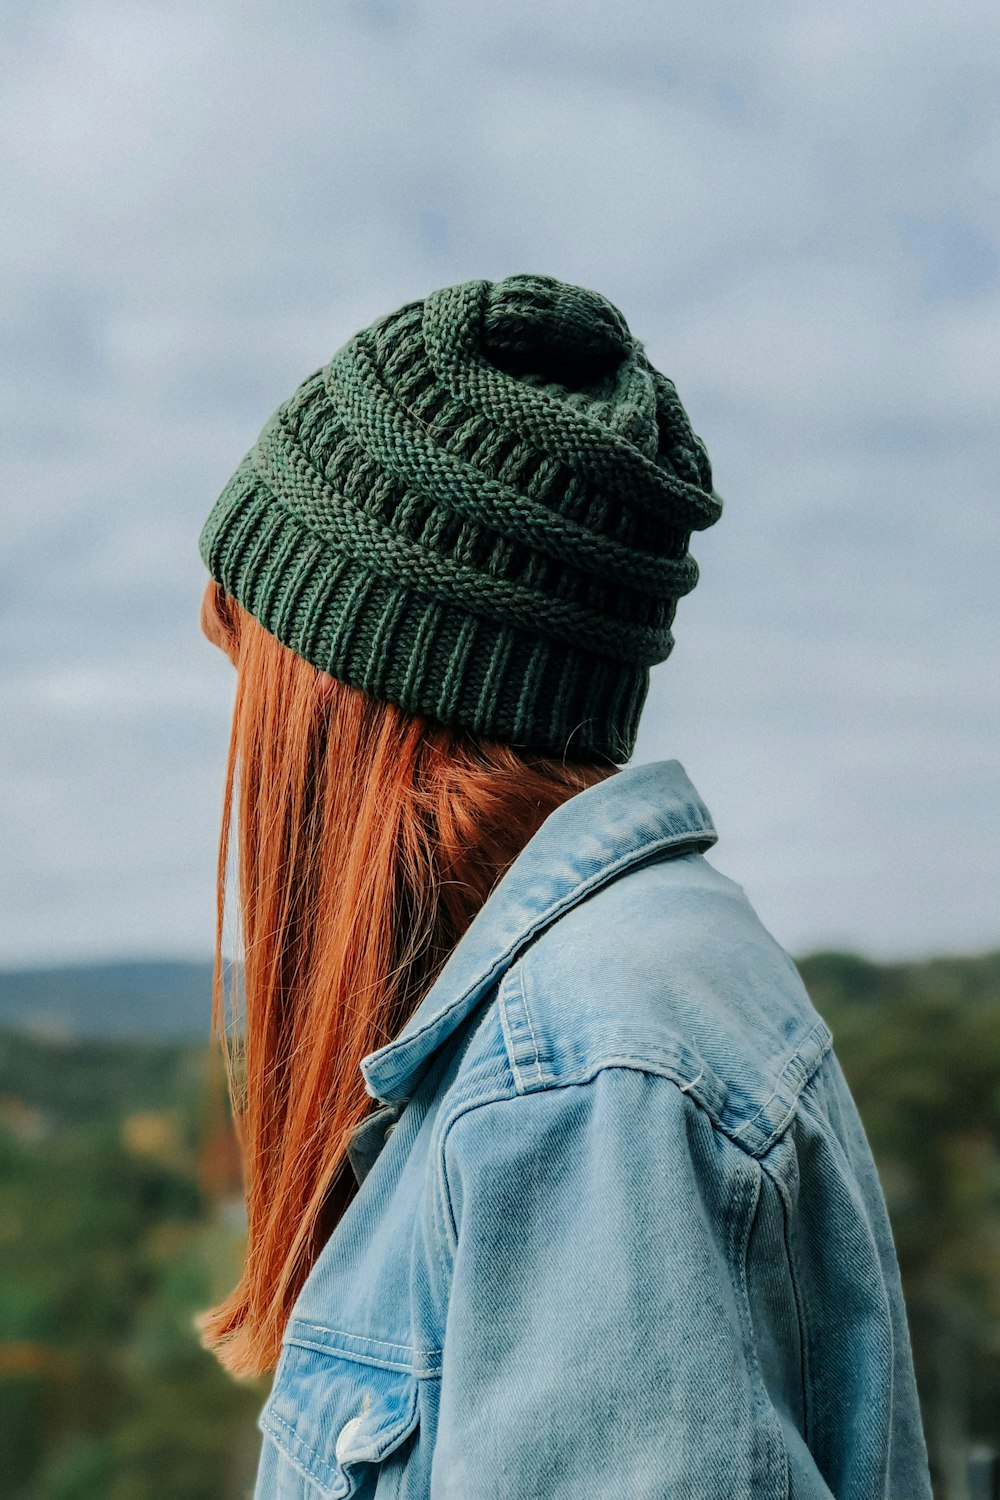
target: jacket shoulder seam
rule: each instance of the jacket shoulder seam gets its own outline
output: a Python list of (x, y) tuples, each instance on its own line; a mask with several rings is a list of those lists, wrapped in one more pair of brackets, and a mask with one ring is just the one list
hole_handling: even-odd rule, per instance
[(781, 1205), (782, 1237), (799, 1337), (800, 1361), (800, 1392), (803, 1420), (803, 1439), (811, 1447), (814, 1422), (812, 1404), (811, 1372), (813, 1363), (810, 1322), (806, 1315), (806, 1300), (801, 1286), (793, 1240), (796, 1192), (786, 1179), (786, 1167), (789, 1154), (788, 1143), (783, 1140), (774, 1149), (760, 1158), (759, 1165), (763, 1174), (773, 1185)]
[[(798, 1109), (803, 1091), (832, 1047), (832, 1033), (820, 1016), (788, 1056), (775, 1078), (771, 1093), (754, 1114), (733, 1131), (732, 1138), (741, 1145), (741, 1137), (754, 1133), (758, 1138), (751, 1149), (754, 1156), (767, 1153), (784, 1132)], [(783, 1111), (767, 1132), (763, 1133), (765, 1124), (770, 1123), (767, 1112), (773, 1103)]]
[(437, 1180), (443, 1208), (446, 1248), (450, 1256), (454, 1257), (458, 1243), (458, 1230), (447, 1169), (446, 1155), (449, 1137), (454, 1126), (469, 1113), (495, 1103), (512, 1100), (518, 1096), (509, 1089), (498, 1089), (491, 1093), (465, 1100), (451, 1111), (441, 1128), (437, 1152)]
[(739, 1152), (750, 1174), (748, 1179), (741, 1174), (738, 1189), (733, 1196), (729, 1258), (731, 1272), (736, 1282), (740, 1320), (745, 1346), (745, 1355), (754, 1385), (754, 1399), (757, 1419), (752, 1430), (760, 1445), (760, 1454), (766, 1473), (767, 1494), (778, 1500), (788, 1500), (790, 1483), (788, 1451), (777, 1415), (772, 1404), (760, 1362), (750, 1298), (748, 1262), (750, 1240), (762, 1204), (764, 1173), (760, 1161), (744, 1152), (742, 1147), (727, 1133), (727, 1141)]
[(508, 1061), (517, 1093), (524, 1094), (569, 1083), (587, 1081), (603, 1067), (629, 1067), (669, 1078), (704, 1109), (714, 1125), (747, 1155), (758, 1158), (770, 1150), (787, 1129), (798, 1109), (802, 1092), (832, 1046), (832, 1033), (819, 1015), (784, 1060), (773, 1079), (770, 1094), (750, 1116), (727, 1121), (724, 1110), (729, 1090), (695, 1050), (679, 1037), (660, 1043), (645, 1041), (626, 1053), (597, 1050), (573, 1073), (560, 1074), (545, 1067), (544, 1050), (532, 1012), (527, 968), (523, 959), (507, 970), (498, 988), (497, 1001)]
[(648, 1041), (630, 1052), (595, 1051), (584, 1065), (570, 1073), (559, 1074), (544, 1067), (538, 1032), (532, 1019), (525, 964), (520, 962), (509, 970), (499, 988), (497, 1000), (509, 1063), (516, 1091), (525, 1094), (567, 1083), (586, 1082), (601, 1068), (616, 1066), (628, 1067), (671, 1078), (683, 1092), (689, 1092), (723, 1130), (722, 1110), (726, 1094), (725, 1086), (695, 1050), (677, 1037), (659, 1044)]

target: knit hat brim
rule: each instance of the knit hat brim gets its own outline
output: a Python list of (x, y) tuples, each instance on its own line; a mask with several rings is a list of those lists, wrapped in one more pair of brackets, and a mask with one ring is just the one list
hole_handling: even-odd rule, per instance
[(365, 567), (346, 549), (332, 559), (330, 538), (317, 536), (263, 484), (251, 453), (246, 456), (213, 506), (199, 537), (199, 551), (210, 573), (268, 632), (320, 670), (373, 696), (453, 728), (573, 760), (606, 759), (619, 764), (631, 758), (650, 668), (554, 644), (504, 620), (478, 614)]

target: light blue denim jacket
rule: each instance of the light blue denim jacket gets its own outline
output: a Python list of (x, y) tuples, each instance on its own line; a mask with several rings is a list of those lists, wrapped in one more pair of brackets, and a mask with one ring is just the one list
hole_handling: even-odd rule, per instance
[(709, 813), (677, 759), (623, 769), (553, 811), (497, 886), (401, 1033), (361, 1062), (367, 1090), (380, 1104), (356, 1132), (349, 1156), (361, 1185), (301, 1290), (260, 1422), (263, 1438), (255, 1500), (390, 1496), (416, 1500), (787, 1500), (929, 1500), (931, 1489), (896, 1254), (871, 1150), (825, 1026), (788, 955), (760, 922), (742, 888), (703, 857), (718, 838)]

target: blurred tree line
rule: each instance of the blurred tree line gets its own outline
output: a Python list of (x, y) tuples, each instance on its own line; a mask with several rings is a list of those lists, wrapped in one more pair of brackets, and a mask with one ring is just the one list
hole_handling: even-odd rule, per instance
[(967, 1452), (976, 1439), (1000, 1451), (1000, 955), (1000, 951), (973, 958), (941, 958), (918, 964), (879, 965), (842, 952), (815, 954), (797, 964), (814, 1002), (833, 1032), (834, 1045), (857, 1102), (877, 1162), (896, 1240), (936, 1492), (944, 1500), (967, 1500)]
[(266, 1389), (232, 1381), (198, 1343), (191, 1317), (234, 1282), (243, 1233), (238, 1162), (227, 1114), (221, 1068), (206, 1048), (118, 1041), (48, 1042), (8, 1033), (0, 1036), (0, 1493), (5, 1500), (232, 1500), (249, 1493), (259, 1438), (252, 1424)]
[[(240, 1174), (219, 1059), (204, 1046), (149, 1041), (49, 1040), (9, 1031), (0, 1034), (0, 1490), (3, 1500), (237, 1500), (250, 1490), (260, 1441), (253, 1422), (266, 1393), (266, 1382), (234, 1383), (199, 1346), (192, 1316), (231, 1287), (237, 1273), (243, 1232)], [(970, 1500), (966, 1464), (972, 1442), (1000, 1446), (1000, 958), (997, 954), (885, 966), (845, 953), (815, 953), (798, 964), (812, 998), (829, 1025), (876, 1155), (899, 1254), (937, 1496), (942, 1500)]]

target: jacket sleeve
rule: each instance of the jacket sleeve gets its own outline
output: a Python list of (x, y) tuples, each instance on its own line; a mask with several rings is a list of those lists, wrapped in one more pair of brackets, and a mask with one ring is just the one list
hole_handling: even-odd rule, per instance
[[(431, 1500), (565, 1500), (626, 1494), (632, 1500), (778, 1500), (789, 1492), (784, 1424), (773, 1404), (758, 1356), (747, 1288), (748, 1247), (762, 1193), (761, 1167), (716, 1127), (703, 1108), (669, 1077), (624, 1066), (609, 1066), (587, 1080), (476, 1105), (452, 1123), (444, 1145), (445, 1218), (451, 1269), (436, 1441), (431, 1470)], [(791, 1330), (765, 1329), (771, 1359), (797, 1356)], [(816, 1497), (830, 1494), (817, 1475)]]

